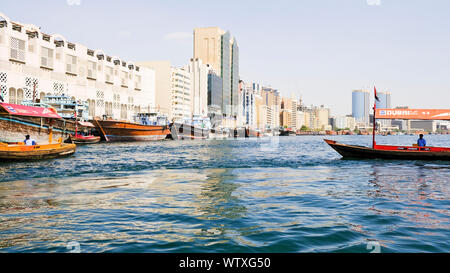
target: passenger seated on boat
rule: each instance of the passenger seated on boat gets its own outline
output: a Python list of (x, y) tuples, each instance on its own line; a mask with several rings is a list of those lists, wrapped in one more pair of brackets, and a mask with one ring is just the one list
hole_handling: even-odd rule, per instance
[(25, 145), (31, 146), (36, 145), (36, 141), (34, 139), (30, 139), (30, 135), (26, 135), (26, 137), (25, 142), (24, 140)]
[(423, 137), (423, 134), (421, 134), (420, 133), (419, 138), (417, 142), (417, 145), (420, 147), (425, 147), (426, 145), (426, 141)]

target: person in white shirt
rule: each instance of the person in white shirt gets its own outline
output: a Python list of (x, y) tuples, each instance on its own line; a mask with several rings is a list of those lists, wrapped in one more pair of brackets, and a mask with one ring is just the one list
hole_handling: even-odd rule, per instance
[(32, 145), (36, 145), (36, 141), (35, 140), (30, 138), (30, 135), (26, 135), (26, 137), (25, 142), (24, 140), (25, 145), (32, 146)]

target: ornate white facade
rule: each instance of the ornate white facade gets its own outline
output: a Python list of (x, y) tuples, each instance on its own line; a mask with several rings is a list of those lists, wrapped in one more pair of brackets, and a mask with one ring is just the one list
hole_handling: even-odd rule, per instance
[(33, 96), (38, 99), (47, 94), (64, 94), (76, 99), (89, 102), (89, 118), (107, 115), (115, 119), (130, 120), (136, 112), (146, 111), (155, 107), (155, 72), (151, 69), (137, 66), (132, 62), (126, 62), (115, 56), (108, 56), (101, 50), (92, 50), (81, 44), (68, 42), (63, 36), (57, 34), (49, 35), (41, 32), (39, 28), (33, 25), (16, 23), (0, 12), (0, 91), (5, 102), (16, 103), (20, 104), (23, 100), (32, 100)]

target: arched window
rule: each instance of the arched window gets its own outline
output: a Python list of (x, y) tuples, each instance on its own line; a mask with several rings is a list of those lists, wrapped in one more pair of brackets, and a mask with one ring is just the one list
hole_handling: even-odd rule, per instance
[(89, 100), (88, 98), (89, 112), (89, 117), (90, 115), (93, 119), (95, 116), (95, 100)]
[(14, 104), (16, 104), (16, 89), (11, 87), (9, 90), (9, 103)]
[(24, 91), (22, 89), (18, 89), (17, 91), (16, 100), (16, 104), (21, 104), (24, 98)]
[(127, 119), (127, 105), (125, 104), (121, 104), (121, 119)]

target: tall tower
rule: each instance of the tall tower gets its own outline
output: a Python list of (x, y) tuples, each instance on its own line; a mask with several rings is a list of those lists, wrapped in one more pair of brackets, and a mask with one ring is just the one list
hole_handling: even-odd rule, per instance
[(370, 105), (370, 92), (365, 90), (354, 90), (352, 93), (352, 116), (355, 118), (356, 122), (360, 123), (369, 124), (370, 120), (369, 121)]
[(226, 32), (217, 27), (208, 27), (204, 28), (194, 28), (194, 59), (201, 59), (206, 64), (210, 65), (222, 79), (222, 105), (221, 103), (222, 113), (228, 116), (234, 116), (238, 114), (239, 96), (239, 49), (235, 38), (231, 36), (230, 32)]

